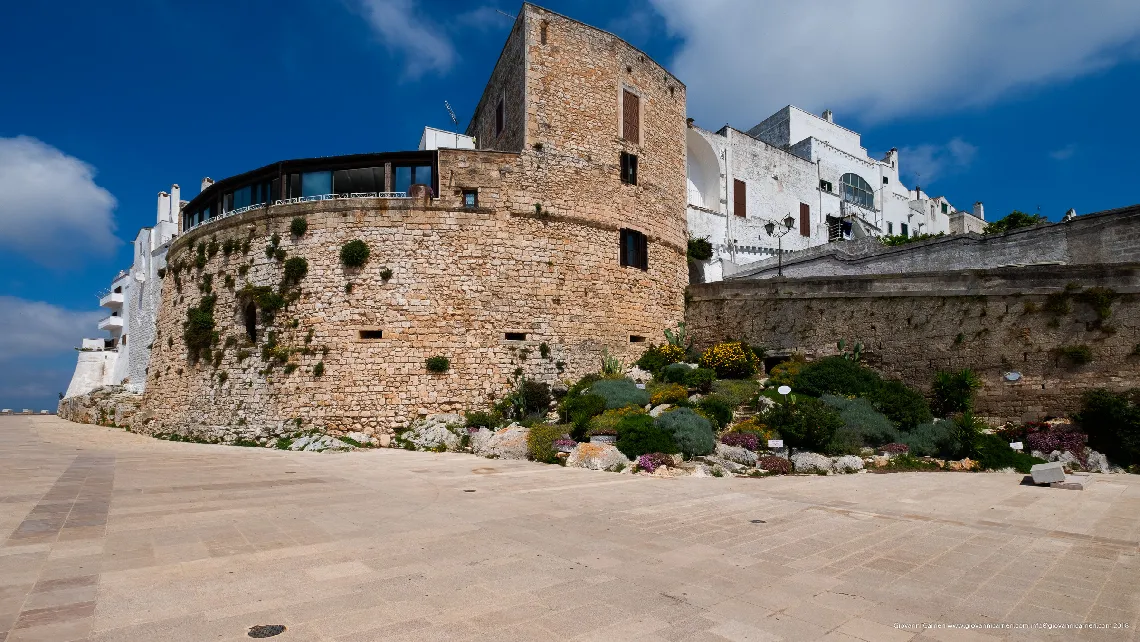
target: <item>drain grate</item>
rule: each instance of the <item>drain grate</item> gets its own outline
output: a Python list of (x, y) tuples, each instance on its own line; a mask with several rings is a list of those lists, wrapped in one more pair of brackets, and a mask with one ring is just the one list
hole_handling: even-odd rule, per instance
[(283, 625), (255, 625), (249, 629), (248, 636), (252, 638), (265, 638), (277, 636), (284, 632), (287, 628)]

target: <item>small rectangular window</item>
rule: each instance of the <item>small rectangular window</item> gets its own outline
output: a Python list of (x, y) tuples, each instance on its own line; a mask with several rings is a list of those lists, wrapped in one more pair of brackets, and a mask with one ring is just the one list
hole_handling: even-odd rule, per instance
[(640, 99), (638, 95), (628, 90), (623, 90), (623, 109), (622, 136), (624, 140), (637, 144), (640, 143)]
[(359, 339), (383, 339), (383, 330), (359, 330)]
[(473, 209), (478, 207), (478, 196), (476, 190), (463, 190), (463, 208)]
[(641, 343), (646, 341), (646, 337), (639, 335), (630, 335), (630, 343)]
[(620, 229), (619, 264), (624, 267), (633, 267), (643, 270), (648, 270), (647, 251), (647, 238), (643, 233), (629, 229)]
[(747, 201), (746, 192), (746, 185), (744, 181), (734, 179), (734, 214), (739, 217), (746, 217), (747, 213), (746, 210)]
[(904, 223), (900, 223), (901, 232), (901, 236), (906, 237), (908, 237), (908, 224)]
[(885, 177), (885, 175), (882, 180), (882, 182), (884, 185), (889, 184), (889, 177)]
[(833, 186), (831, 182), (824, 180), (820, 180), (820, 187), (821, 191), (827, 192), (829, 193), (833, 192)]
[(941, 206), (941, 211), (944, 215), (948, 213), (948, 204), (946, 203), (942, 203)]
[(504, 99), (501, 97), (495, 109), (495, 128), (494, 135), (499, 136), (503, 131), (505, 127), (505, 110)]
[(525, 341), (527, 337), (527, 334), (522, 332), (506, 332), (504, 336), (505, 340), (510, 341)]
[(624, 151), (620, 153), (621, 179), (624, 184), (637, 185), (638, 157), (634, 155)]
[(548, 24), (544, 20), (540, 27), (540, 40), (542, 45), (546, 45), (548, 38)]
[(888, 235), (893, 235), (893, 222), (887, 222), (887, 229)]

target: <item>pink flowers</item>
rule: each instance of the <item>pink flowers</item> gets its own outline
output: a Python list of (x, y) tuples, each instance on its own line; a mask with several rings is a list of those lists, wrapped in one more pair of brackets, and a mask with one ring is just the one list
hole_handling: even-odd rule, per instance
[(669, 465), (673, 463), (673, 457), (667, 454), (655, 452), (641, 455), (637, 461), (637, 467), (650, 473), (660, 467)]

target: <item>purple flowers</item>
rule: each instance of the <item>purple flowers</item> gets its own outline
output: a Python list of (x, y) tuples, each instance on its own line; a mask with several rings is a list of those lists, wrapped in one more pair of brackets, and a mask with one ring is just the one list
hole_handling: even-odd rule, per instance
[(894, 454), (901, 454), (909, 452), (909, 445), (898, 443), (889, 443), (882, 446), (881, 451)]
[(1070, 452), (1081, 462), (1082, 466), (1087, 465), (1086, 444), (1087, 436), (1081, 432), (1059, 430), (1055, 429), (1047, 432), (1038, 432), (1027, 434), (1024, 441), (1030, 451), (1040, 451), (1046, 455), (1054, 451)]
[(757, 465), (758, 467), (771, 473), (780, 474), (790, 474), (792, 471), (791, 463), (786, 459), (777, 456), (768, 455), (759, 458)]
[(756, 433), (746, 432), (730, 432), (720, 436), (720, 442), (728, 446), (741, 447), (751, 451), (755, 451), (759, 449), (759, 437)]
[(640, 456), (637, 461), (637, 466), (641, 469), (651, 473), (661, 466), (667, 466), (673, 464), (673, 459), (671, 455), (660, 453), (648, 453)]
[(553, 445), (556, 449), (572, 449), (577, 446), (577, 442), (575, 440), (567, 438), (563, 438), (554, 440)]

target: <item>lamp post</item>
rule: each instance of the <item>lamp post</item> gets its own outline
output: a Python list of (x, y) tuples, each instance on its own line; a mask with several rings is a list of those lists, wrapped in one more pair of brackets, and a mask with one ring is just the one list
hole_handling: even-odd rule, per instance
[(782, 237), (786, 234), (791, 231), (794, 221), (793, 216), (789, 215), (779, 224), (770, 220), (764, 225), (764, 229), (769, 237), (776, 237), (778, 241), (778, 277), (782, 277)]

